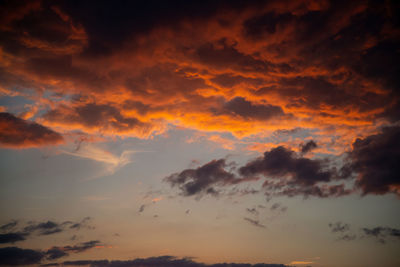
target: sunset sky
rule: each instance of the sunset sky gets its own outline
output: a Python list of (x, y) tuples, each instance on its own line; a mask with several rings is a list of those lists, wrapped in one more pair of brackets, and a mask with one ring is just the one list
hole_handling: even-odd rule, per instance
[(204, 0), (198, 1), (81, 1), (69, 0), (17, 1), (0, 1), (0, 266), (181, 267), (276, 267), (301, 266), (324, 267), (400, 267), (400, 1), (378, 1), (281, 0), (265, 1)]

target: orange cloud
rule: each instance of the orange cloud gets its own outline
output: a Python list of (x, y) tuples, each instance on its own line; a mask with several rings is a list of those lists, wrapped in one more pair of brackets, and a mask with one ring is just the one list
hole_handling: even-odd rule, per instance
[[(128, 33), (116, 41), (108, 37), (109, 43), (102, 44), (99, 40), (106, 36), (96, 36), (96, 32), (62, 7), (54, 5), (49, 8), (39, 8), (40, 4), (30, 7), (20, 7), (9, 14), (4, 32), (13, 36), (8, 43), (1, 43), (1, 53), (4, 81), (0, 81), (0, 91), (6, 95), (22, 94), (24, 88), (33, 88), (33, 93), (23, 95), (39, 104), (23, 115), (28, 119), (35, 113), (37, 122), (65, 133), (78, 130), (91, 135), (149, 138), (158, 134), (164, 134), (170, 126), (204, 132), (231, 133), (238, 140), (232, 141), (213, 133), (209, 140), (220, 144), (227, 149), (234, 149), (241, 139), (251, 137), (267, 137), (276, 130), (296, 128), (317, 129), (319, 139), (325, 141), (319, 152), (336, 153), (350, 147), (351, 142), (357, 137), (369, 135), (380, 125), (389, 124), (399, 99), (382, 79), (374, 79), (353, 65), (362, 63), (359, 56), (380, 43), (379, 37), (361, 36), (360, 41), (342, 43), (344, 29), (352, 30), (352, 17), (366, 11), (367, 6), (355, 4), (343, 10), (332, 10), (327, 1), (296, 1), (284, 4), (272, 1), (256, 7), (251, 5), (241, 9), (228, 8), (222, 12), (216, 12), (204, 19), (181, 18), (173, 28), (170, 23), (157, 23), (144, 31)], [(310, 11), (327, 13), (320, 29), (303, 18)], [(19, 32), (10, 25), (11, 21), (18, 21), (28, 17), (33, 21)], [(248, 148), (258, 150), (269, 147), (266, 142), (256, 142)], [(94, 39), (105, 47), (92, 48)], [(18, 44), (19, 53), (7, 48)], [(292, 141), (292, 148), (302, 140)], [(313, 38), (309, 38), (310, 32), (314, 32)], [(327, 140), (334, 137), (335, 143)], [(326, 45), (327, 38), (332, 41)]]
[(58, 133), (52, 130), (34, 122), (27, 121), (19, 118), (9, 113), (2, 112), (0, 115), (0, 145), (4, 147), (15, 148), (24, 148), (37, 147), (49, 145), (55, 145), (63, 143), (64, 141), (63, 137)]

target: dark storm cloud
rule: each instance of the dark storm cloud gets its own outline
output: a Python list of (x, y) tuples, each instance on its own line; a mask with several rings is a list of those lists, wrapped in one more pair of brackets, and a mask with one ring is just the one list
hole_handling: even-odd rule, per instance
[(400, 195), (400, 166), (399, 162), (400, 154), (400, 127), (397, 126), (383, 128), (380, 133), (361, 139), (357, 139), (353, 144), (353, 148), (349, 155), (349, 161), (346, 167), (354, 172), (358, 175), (357, 182), (357, 186), (361, 189), (363, 194), (385, 194), (391, 192)]
[(234, 115), (240, 116), (246, 119), (268, 120), (268, 119), (284, 115), (284, 113), (281, 107), (268, 104), (254, 104), (241, 97), (237, 97), (224, 104), (224, 112), (230, 113)]
[(87, 265), (91, 267), (156, 267), (226, 267), (230, 266), (239, 267), (287, 267), (287, 265), (281, 264), (274, 264), (260, 263), (256, 264), (236, 263), (226, 263), (208, 264), (196, 262), (189, 258), (178, 258), (171, 256), (160, 256), (158, 257), (144, 258), (140, 258), (132, 260), (122, 261), (95, 260), (66, 261), (61, 264), (64, 266), (80, 266)]
[(209, 194), (214, 195), (219, 193), (213, 188), (214, 186), (229, 185), (237, 184), (243, 182), (248, 181), (247, 179), (243, 179), (237, 178), (234, 174), (229, 171), (225, 170), (229, 166), (224, 159), (214, 160), (206, 164), (195, 169), (186, 169), (181, 172), (173, 174), (163, 179), (173, 187), (178, 186), (182, 192), (186, 196), (191, 196), (197, 194)]
[(287, 24), (290, 20), (294, 20), (295, 16), (290, 13), (278, 14), (274, 12), (269, 12), (260, 16), (253, 17), (247, 20), (243, 24), (244, 32), (246, 36), (256, 39), (260, 39), (264, 38), (269, 35), (276, 33), (278, 26)]
[(220, 39), (216, 44), (210, 43), (204, 44), (197, 48), (196, 52), (193, 56), (193, 59), (214, 68), (219, 69), (231, 68), (238, 71), (247, 72), (258, 72), (263, 73), (267, 72), (272, 71), (270, 64), (264, 61), (255, 59), (254, 57), (244, 54), (240, 52), (233, 46), (227, 43), (225, 39)]
[[(54, 125), (67, 131), (78, 130), (102, 134), (108, 131), (114, 135), (123, 135), (130, 129), (139, 137), (146, 138), (158, 128), (151, 119), (165, 120), (163, 126), (171, 123), (203, 130), (213, 124), (213, 130), (231, 132), (238, 135), (261, 133), (268, 127), (262, 122), (279, 116), (281, 125), (287, 125), (294, 120), (302, 127), (323, 127), (327, 125), (340, 128), (344, 123), (362, 128), (379, 117), (395, 122), (399, 117), (399, 69), (398, 4), (394, 1), (289, 1), (171, 1), (147, 1), (143, 3), (119, 1), (111, 5), (106, 1), (97, 1), (95, 9), (91, 3), (76, 1), (44, 1), (4, 2), (1, 11), (0, 44), (9, 62), (0, 70), (1, 84), (6, 93), (27, 88), (61, 92), (65, 95), (79, 93), (91, 101), (78, 104), (69, 98), (39, 113), (49, 126)], [(234, 120), (238, 125), (229, 129), (219, 121), (221, 113), (228, 119)], [(121, 101), (109, 96), (123, 94)]]
[(34, 122), (32, 122), (16, 117), (10, 113), (0, 112), (0, 145), (7, 147), (16, 147), (20, 148), (29, 147), (33, 147), (45, 145), (53, 145), (58, 144), (63, 142), (63, 137), (58, 133), (48, 128)]
[(62, 1), (59, 3), (64, 10), (83, 25), (87, 32), (89, 37), (89, 46), (86, 52), (87, 55), (103, 55), (111, 53), (114, 50), (120, 48), (126, 41), (137, 36), (146, 34), (155, 28), (161, 27), (179, 28), (179, 23), (183, 20), (187, 19), (198, 20), (205, 20), (223, 9), (242, 9), (247, 6), (252, 5), (243, 1), (212, 1), (210, 0), (198, 2), (186, 1), (168, 1), (168, 3), (163, 1), (152, 0), (144, 2), (134, 2), (118, 1), (110, 5), (109, 1), (100, 1), (96, 2), (96, 8), (93, 8), (92, 4), (78, 1)]
[(29, 265), (38, 264), (44, 257), (43, 253), (39, 251), (28, 249), (23, 249), (15, 247), (6, 247), (4, 248), (0, 248), (0, 265), (5, 266), (11, 266), (20, 265), (24, 266)]
[(307, 144), (302, 144), (300, 148), (301, 148), (301, 151), (303, 154), (308, 152), (316, 148), (317, 148), (317, 144), (312, 140), (311, 140), (306, 143)]
[(260, 79), (250, 78), (238, 75), (231, 74), (227, 73), (223, 74), (221, 74), (214, 77), (215, 78), (210, 79), (212, 82), (224, 87), (229, 88), (242, 83), (245, 84), (249, 84), (255, 86), (260, 85), (264, 82)]

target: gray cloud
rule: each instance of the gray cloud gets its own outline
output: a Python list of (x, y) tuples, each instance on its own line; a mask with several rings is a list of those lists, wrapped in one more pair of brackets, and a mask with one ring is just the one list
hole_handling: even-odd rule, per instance
[[(347, 172), (345, 176), (342, 170), (338, 172), (335, 168), (331, 166), (332, 162), (327, 159), (311, 159), (303, 157), (303, 153), (297, 153), (282, 146), (280, 146), (265, 152), (263, 156), (250, 161), (245, 165), (239, 168), (237, 175), (233, 168), (227, 169), (229, 166), (224, 159), (214, 160), (206, 164), (195, 169), (187, 169), (164, 178), (164, 181), (168, 183), (173, 187), (177, 186), (181, 191), (184, 196), (201, 195), (205, 194), (216, 195), (220, 193), (220, 188), (244, 182), (256, 181), (263, 177), (265, 181), (262, 187), (263, 191), (266, 195), (287, 196), (291, 197), (300, 195), (305, 197), (312, 196), (324, 198), (329, 197), (337, 197), (347, 195), (355, 191), (352, 189), (346, 189), (345, 184), (331, 184), (335, 181), (348, 178)], [(234, 188), (228, 195), (240, 194), (240, 190)], [(253, 190), (247, 193), (258, 193), (258, 190)], [(230, 165), (237, 165), (235, 162)]]
[(1, 128), (0, 135), (0, 145), (2, 146), (19, 148), (32, 147), (46, 145), (53, 145), (58, 144), (63, 142), (63, 137), (58, 133), (48, 128), (37, 123), (28, 121), (17, 117), (10, 113), (0, 112), (0, 124)]
[(266, 226), (262, 224), (261, 224), (259, 220), (253, 219), (246, 217), (243, 218), (243, 219), (253, 225), (257, 227), (264, 228), (266, 228)]
[(300, 148), (302, 153), (304, 154), (316, 148), (317, 148), (317, 144), (312, 140), (311, 140), (306, 143), (301, 145)]
[(240, 116), (247, 119), (263, 120), (267, 120), (276, 117), (285, 115), (281, 107), (268, 104), (255, 104), (241, 97), (237, 97), (225, 103), (223, 107), (222, 113), (229, 113), (233, 115)]
[(20, 233), (8, 233), (4, 234), (0, 234), (0, 244), (9, 243), (14, 243), (20, 241), (26, 240), (26, 235), (28, 234)]
[(214, 160), (195, 169), (186, 169), (181, 172), (173, 174), (163, 179), (173, 187), (177, 185), (185, 196), (191, 196), (197, 194), (206, 194), (217, 195), (218, 193), (214, 187), (216, 186), (220, 186), (237, 184), (243, 182), (248, 181), (248, 179), (242, 178), (238, 178), (236, 175), (229, 171), (224, 169), (229, 166), (224, 159)]
[(350, 225), (345, 223), (339, 222), (335, 222), (337, 223), (330, 223), (329, 226), (330, 227), (332, 232), (335, 233), (339, 233), (348, 232), (350, 229)]
[(400, 166), (399, 162), (400, 154), (400, 126), (385, 127), (379, 134), (369, 136), (363, 139), (358, 139), (354, 142), (352, 151), (348, 153), (348, 160), (347, 165), (343, 168), (354, 173), (358, 176), (357, 185), (361, 190), (363, 195), (370, 194), (375, 194), (380, 195), (388, 193), (392, 193), (400, 195)]
[(178, 258), (171, 256), (160, 256), (158, 257), (143, 258), (139, 258), (132, 260), (125, 260), (127, 261), (120, 260), (116, 261), (102, 260), (88, 260), (70, 261), (66, 261), (62, 262), (59, 266), (78, 266), (101, 267), (165, 267), (226, 267), (230, 266), (239, 267), (288, 267), (287, 265), (281, 264), (276, 264), (260, 263), (256, 264), (236, 263), (226, 263), (208, 264), (196, 262), (189, 258)]
[(44, 254), (42, 252), (34, 250), (28, 249), (23, 249), (16, 247), (6, 247), (4, 248), (0, 248), (0, 266), (10, 266), (19, 265), (23, 266), (37, 264), (44, 258)]
[(393, 228), (389, 227), (376, 227), (372, 228), (362, 228), (363, 233), (365, 237), (369, 237), (374, 238), (379, 242), (383, 244), (387, 242), (388, 240), (393, 239), (399, 241), (400, 241), (400, 229)]

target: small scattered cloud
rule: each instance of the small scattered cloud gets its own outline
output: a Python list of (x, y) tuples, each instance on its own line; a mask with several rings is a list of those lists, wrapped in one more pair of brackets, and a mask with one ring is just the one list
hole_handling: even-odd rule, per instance
[(243, 219), (253, 225), (257, 227), (264, 228), (266, 228), (266, 226), (262, 224), (261, 224), (259, 220), (257, 220), (245, 217)]
[(286, 207), (288, 206), (284, 206), (280, 203), (275, 203), (271, 205), (270, 209), (271, 211), (282, 212), (280, 213), (286, 212), (288, 208)]
[(311, 140), (304, 144), (301, 144), (300, 149), (301, 153), (303, 153), (303, 154), (307, 153), (316, 148), (317, 148), (317, 144), (312, 140)]
[(376, 227), (372, 228), (362, 228), (363, 233), (365, 237), (370, 237), (375, 239), (379, 242), (383, 244), (385, 243), (389, 240), (393, 240), (400, 241), (400, 229), (388, 227)]
[(329, 226), (331, 228), (331, 232), (335, 234), (340, 235), (338, 240), (349, 241), (365, 238), (370, 238), (374, 239), (379, 243), (384, 244), (390, 241), (400, 241), (400, 229), (388, 227), (384, 227), (380, 226), (371, 228), (364, 227), (359, 229), (359, 233), (357, 234), (351, 231), (349, 224), (344, 223), (340, 222), (330, 223)]
[(72, 230), (76, 231), (82, 229), (94, 229), (90, 222), (92, 218), (86, 217), (79, 222), (65, 221), (60, 223), (55, 221), (33, 222), (28, 222), (25, 226), (17, 227), (21, 224), (14, 220), (1, 226), (0, 227), (0, 244), (20, 242), (25, 240), (32, 235), (46, 236), (60, 233), (65, 231)]
[(330, 223), (329, 226), (330, 227), (332, 232), (335, 233), (339, 233), (348, 232), (350, 229), (350, 225), (345, 223), (339, 222), (335, 222), (337, 223)]
[(258, 216), (259, 215), (259, 211), (255, 208), (246, 208), (246, 211), (251, 214), (254, 215)]

